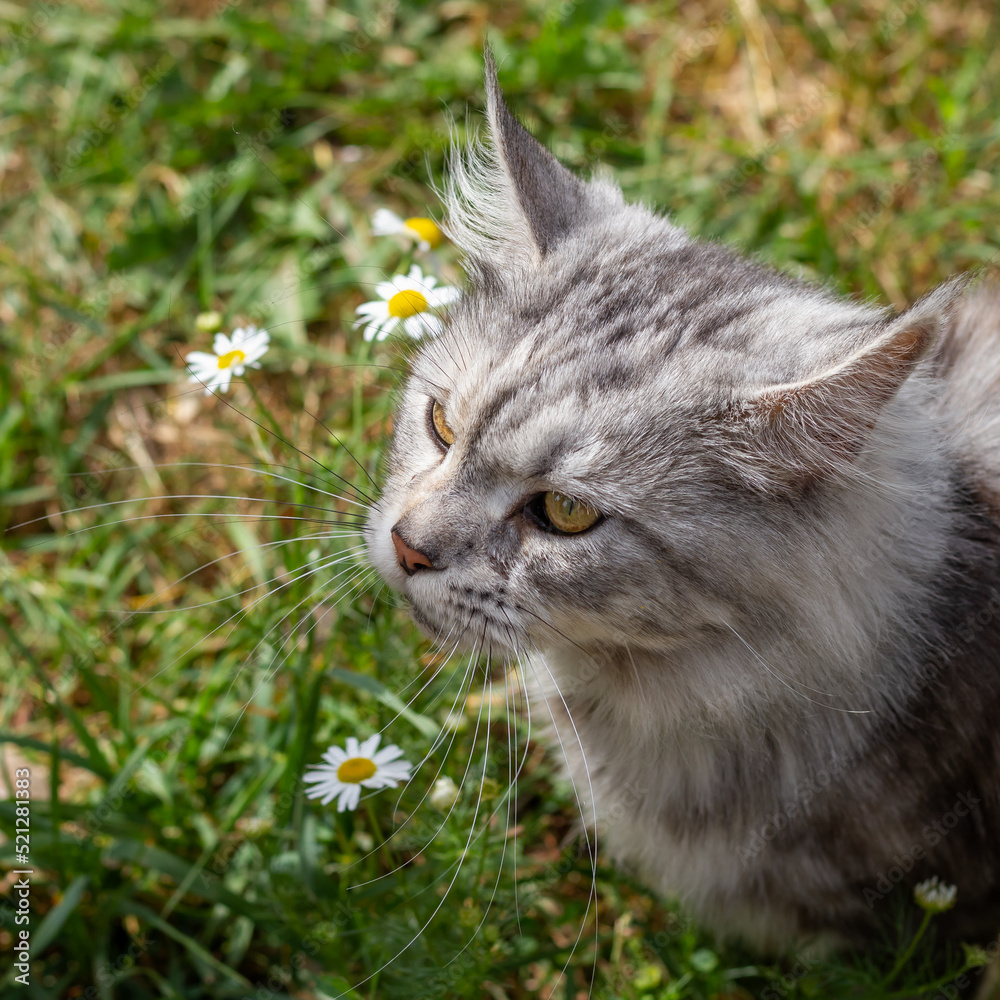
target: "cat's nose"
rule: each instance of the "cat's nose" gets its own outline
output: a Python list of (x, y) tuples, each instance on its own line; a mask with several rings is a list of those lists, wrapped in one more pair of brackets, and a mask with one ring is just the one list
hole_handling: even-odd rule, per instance
[(407, 575), (412, 575), (421, 569), (434, 569), (433, 564), (427, 555), (411, 547), (404, 539), (397, 529), (393, 528), (390, 534), (397, 554), (399, 565)]

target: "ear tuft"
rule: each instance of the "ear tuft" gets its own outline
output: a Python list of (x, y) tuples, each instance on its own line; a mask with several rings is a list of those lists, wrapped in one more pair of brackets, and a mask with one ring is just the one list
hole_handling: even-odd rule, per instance
[(498, 81), (496, 63), (488, 46), (484, 53), (487, 103), (488, 139), (462, 151), (453, 148), (444, 196), (447, 207), (447, 231), (457, 245), (468, 254), (472, 271), (500, 270), (513, 266), (536, 266), (567, 235), (593, 218), (603, 207), (622, 204), (620, 192), (607, 183), (595, 185), (582, 181), (569, 171), (518, 122), (505, 103)]

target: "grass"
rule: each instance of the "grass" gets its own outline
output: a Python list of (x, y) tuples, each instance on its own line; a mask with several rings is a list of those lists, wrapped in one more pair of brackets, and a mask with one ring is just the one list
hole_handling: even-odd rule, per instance
[[(328, 495), (369, 489), (378, 470), (406, 345), (365, 345), (349, 323), (380, 274), (405, 264), (401, 244), (368, 234), (375, 208), (436, 213), (430, 182), (441, 173), (450, 115), (463, 127), (481, 105), (481, 47), (488, 24), (511, 102), (566, 163), (585, 172), (607, 163), (630, 196), (661, 205), (691, 229), (848, 292), (902, 305), (953, 272), (989, 262), (999, 252), (1000, 46), (990, 2), (783, 2), (774, 6), (611, 2), (413, 3), (100, 2), (83, 6), (52, 0), (27, 7), (1, 4), (0, 247), (0, 522), (0, 580), (4, 836), (14, 833), (14, 769), (31, 769), (31, 985), (13, 982), (14, 878), (0, 882), (0, 993), (32, 998), (527, 997), (671, 998), (947, 996), (966, 961), (923, 942), (896, 978), (885, 980), (914, 930), (900, 924), (863, 956), (768, 958), (717, 945), (678, 910), (588, 854), (576, 828), (574, 799), (498, 671), (468, 675), (424, 641), (351, 550), (350, 526), (352, 505)], [(430, 756), (410, 790), (377, 794), (355, 813), (338, 814), (302, 797), (301, 773), (329, 744), (382, 729), (415, 761)], [(263, 369), (220, 401), (185, 384), (182, 355), (207, 343), (193, 321), (205, 309), (268, 327), (274, 340)], [(463, 786), (450, 815), (420, 799), (439, 770)], [(446, 247), (432, 268), (447, 281), (460, 280), (460, 265)], [(5, 872), (15, 861), (10, 841), (0, 848)], [(523, 760), (514, 803), (508, 778)]]

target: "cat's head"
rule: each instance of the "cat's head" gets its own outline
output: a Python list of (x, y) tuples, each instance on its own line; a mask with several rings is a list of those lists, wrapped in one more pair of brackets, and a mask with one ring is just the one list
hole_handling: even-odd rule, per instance
[(444, 331), (417, 351), (399, 408), (384, 493), (366, 531), (370, 556), (387, 581), (408, 598), (416, 621), (432, 635), (503, 647), (628, 644), (630, 648), (668, 649), (701, 639), (748, 617), (796, 615), (802, 589), (814, 590), (850, 518), (880, 519), (877, 498), (924, 461), (918, 450), (900, 445), (919, 415), (920, 378), (909, 378), (935, 341), (948, 292), (926, 299), (900, 317), (842, 299), (757, 265), (719, 246), (693, 240), (662, 216), (626, 201), (609, 180), (582, 181), (565, 168), (516, 121), (503, 101), (488, 58), (488, 143), (453, 160), (448, 199), (448, 229), (465, 256), (472, 286), (448, 316)]

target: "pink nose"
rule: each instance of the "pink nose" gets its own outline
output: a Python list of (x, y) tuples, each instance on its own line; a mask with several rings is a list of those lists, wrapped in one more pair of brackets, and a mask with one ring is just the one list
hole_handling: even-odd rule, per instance
[(424, 568), (433, 569), (433, 564), (426, 555), (408, 545), (396, 529), (392, 529), (391, 536), (397, 555), (400, 566), (408, 575), (412, 575), (420, 569)]

